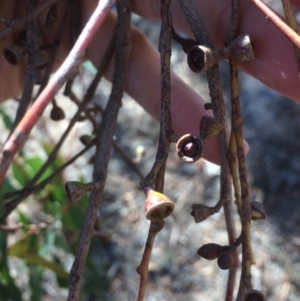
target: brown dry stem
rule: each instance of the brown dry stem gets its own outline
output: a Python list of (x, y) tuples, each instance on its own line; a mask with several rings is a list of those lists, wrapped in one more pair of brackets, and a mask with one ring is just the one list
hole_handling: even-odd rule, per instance
[[(241, 205), (240, 188), (238, 183), (238, 179), (236, 161), (236, 154), (235, 156), (236, 148), (236, 143), (234, 134), (231, 133), (230, 138), (227, 157), (230, 171), (233, 183), (235, 194), (235, 201), (237, 205), (238, 211), (240, 214), (241, 210)], [(231, 19), (229, 31), (224, 45), (228, 46), (236, 37), (238, 32), (238, 28), (240, 23), (240, 8), (241, 0), (232, 0), (232, 6)], [(235, 285), (237, 266), (233, 266), (230, 270), (228, 276), (226, 293), (225, 297), (225, 301), (233, 301), (233, 296)], [(238, 80), (237, 76), (231, 78), (231, 80), (234, 84), (234, 91), (238, 93)]]
[[(39, 5), (30, 13), (26, 15), (15, 20), (11, 20), (11, 22), (5, 22), (8, 26), (7, 28), (3, 29), (0, 33), (0, 41), (1, 41), (10, 35), (21, 31), (26, 28), (27, 25), (35, 20), (44, 12), (59, 0), (47, 0), (45, 1), (44, 1)], [(3, 19), (6, 20), (8, 19)]]
[(243, 295), (245, 290), (251, 289), (251, 266), (252, 262), (251, 247), (251, 234), (250, 230), (251, 222), (251, 211), (248, 186), (246, 164), (243, 143), (243, 136), (242, 119), (239, 100), (238, 87), (238, 79), (237, 74), (238, 70), (237, 63), (234, 59), (230, 59), (230, 63), (232, 103), (232, 124), (237, 146), (237, 154), (239, 166), (239, 174), (241, 193), (242, 206), (241, 217), (242, 231), (241, 229), (242, 247), (242, 270), (237, 300), (242, 300)]
[[(298, 25), (295, 16), (290, 0), (282, 0), (282, 3), (286, 18), (287, 22), (287, 23), (291, 28), (293, 30), (300, 36), (300, 30), (298, 27)], [(296, 59), (297, 59), (298, 66), (299, 72), (300, 70), (300, 49), (294, 46)]]
[(82, 32), (76, 43), (66, 59), (54, 75), (49, 83), (36, 100), (33, 105), (21, 121), (3, 147), (0, 157), (0, 185), (1, 187), (8, 169), (15, 156), (25, 143), (32, 129), (39, 119), (47, 106), (52, 100), (64, 83), (75, 75), (82, 60), (86, 49), (112, 7), (115, 2), (111, 0), (101, 1), (100, 2)]
[(174, 139), (173, 138), (174, 134), (172, 126), (171, 111), (170, 64), (171, 52), (172, 26), (172, 18), (171, 13), (170, 0), (161, 0), (161, 16), (162, 22), (159, 46), (161, 65), (161, 105), (160, 132), (156, 158), (153, 166), (150, 172), (146, 177), (144, 181), (140, 182), (142, 187), (148, 186), (155, 187), (155, 190), (162, 192), (164, 185), (164, 178), (166, 162), (168, 157), (169, 149), (171, 143)]
[(300, 36), (285, 23), (279, 16), (266, 5), (263, 1), (259, 0), (251, 0), (255, 5), (267, 18), (270, 21), (289, 39), (299, 50), (300, 48)]
[(117, 4), (118, 17), (116, 33), (116, 57), (112, 91), (99, 129), (97, 133), (96, 140), (97, 149), (96, 152), (96, 161), (94, 166), (93, 181), (99, 184), (99, 189), (91, 193), (89, 204), (85, 218), (80, 242), (75, 259), (70, 272), (70, 286), (69, 290), (68, 301), (75, 301), (79, 300), (84, 267), (87, 255), (93, 234), (96, 221), (99, 204), (101, 199), (106, 179), (108, 164), (112, 146), (113, 135), (122, 98), (128, 62), (130, 43), (130, 4), (128, 0), (119, 0)]
[[(221, 181), (220, 200), (227, 200), (224, 204), (224, 212), (225, 218), (229, 241), (229, 244), (233, 244), (236, 239), (236, 231), (234, 221), (231, 187), (231, 179), (229, 167), (227, 159), (227, 153), (228, 145), (226, 129), (226, 121), (225, 108), (218, 64), (215, 64), (211, 69), (206, 72), (214, 117), (223, 127), (219, 134), (220, 155), (221, 161)], [(201, 45), (207, 46), (213, 49), (213, 45), (197, 12), (191, 0), (178, 0), (181, 7), (192, 30), (197, 42)], [(235, 278), (235, 274), (233, 270), (229, 275), (228, 283), (233, 283)]]
[(23, 189), (19, 191), (12, 193), (7, 194), (3, 196), (3, 199), (6, 199), (16, 195), (19, 195), (14, 199), (10, 201), (5, 204), (5, 210), (4, 214), (0, 217), (0, 223), (3, 223), (9, 214), (26, 198), (32, 194), (33, 194), (39, 191), (54, 180), (65, 168), (69, 166), (90, 149), (95, 143), (95, 141), (93, 141), (74, 156), (57, 169), (50, 175), (44, 180), (37, 184), (33, 186), (27, 186)]
[(157, 233), (161, 231), (161, 230), (164, 226), (165, 222), (162, 220), (163, 221), (155, 222), (151, 222), (149, 229), (147, 240), (146, 242), (144, 251), (140, 265), (137, 268), (137, 272), (140, 276), (140, 282), (139, 291), (137, 299), (137, 301), (142, 301), (144, 300), (146, 285), (148, 272), (148, 268), (154, 243), (155, 238)]

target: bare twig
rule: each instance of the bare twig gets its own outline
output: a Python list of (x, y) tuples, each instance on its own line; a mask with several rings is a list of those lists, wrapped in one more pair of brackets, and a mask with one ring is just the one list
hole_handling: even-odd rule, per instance
[(111, 0), (100, 1), (100, 2), (84, 29), (73, 48), (64, 62), (55, 74), (47, 86), (39, 96), (34, 104), (21, 121), (8, 141), (4, 145), (0, 158), (0, 187), (2, 185), (5, 175), (13, 159), (17, 153), (24, 144), (28, 137), (31, 130), (42, 114), (48, 104), (66, 81), (74, 75), (82, 61), (86, 49), (112, 7), (115, 1)]
[[(231, 179), (228, 161), (227, 160), (227, 155), (228, 145), (226, 129), (227, 128), (226, 121), (226, 117), (224, 101), (218, 65), (216, 63), (211, 69), (206, 72), (213, 110), (215, 119), (224, 127), (219, 134), (220, 155), (221, 163), (221, 182), (220, 199), (225, 200), (224, 205), (224, 212), (228, 235), (229, 240), (229, 244), (233, 244), (236, 239), (236, 231), (234, 221), (234, 217), (232, 201), (231, 183)], [(179, 3), (183, 11), (197, 41), (201, 45), (207, 46), (213, 49), (213, 45), (197, 12), (191, 0), (178, 0)], [(229, 275), (228, 283), (231, 285), (234, 281), (235, 275), (234, 269)], [(235, 16), (231, 19), (238, 20), (238, 17)], [(231, 290), (231, 286), (227, 290), (228, 294)], [(228, 296), (228, 300), (233, 297)], [(232, 33), (227, 36), (231, 37)], [(237, 23), (233, 25), (236, 26)]]
[[(282, 0), (282, 3), (286, 18), (287, 22), (287, 23), (291, 28), (293, 30), (300, 36), (300, 30), (298, 27), (298, 25), (295, 16), (290, 0)], [(295, 50), (295, 53), (298, 64), (298, 68), (300, 72), (300, 49), (294, 46)]]
[(34, 186), (28, 186), (25, 188), (19, 191), (10, 194), (10, 193), (3, 196), (4, 199), (6, 199), (17, 194), (18, 196), (14, 199), (10, 201), (5, 204), (5, 210), (4, 214), (0, 217), (0, 223), (4, 222), (4, 221), (11, 212), (26, 198), (30, 195), (40, 190), (53, 181), (55, 177), (63, 171), (63, 170), (74, 162), (94, 145), (96, 143), (93, 141), (83, 149), (60, 167), (56, 170), (49, 176), (46, 179)]
[(251, 0), (255, 5), (267, 18), (269, 20), (288, 38), (299, 50), (300, 48), (300, 36), (285, 23), (279, 16), (266, 5), (263, 1), (259, 0)]
[[(36, 182), (55, 159), (57, 155), (59, 150), (66, 139), (71, 130), (76, 123), (81, 114), (85, 109), (87, 105), (93, 98), (100, 81), (106, 68), (113, 53), (114, 47), (114, 40), (113, 38), (109, 45), (101, 62), (96, 75), (88, 88), (83, 100), (79, 106), (77, 111), (70, 122), (67, 128), (55, 146), (48, 158), (39, 171), (30, 182), (27, 186), (30, 186)], [(68, 97), (73, 91), (67, 91)]]
[(240, 192), (240, 188), (237, 163), (236, 146), (236, 142), (234, 132), (232, 131), (230, 135), (230, 139), (228, 153), (228, 158), (231, 174), (232, 179), (234, 188), (235, 200), (235, 201), (240, 218), (241, 216), (241, 211), (242, 205)]
[[(227, 151), (226, 123), (225, 108), (218, 66), (217, 64), (207, 71), (207, 76), (210, 94), (212, 101), (212, 107), (215, 119), (222, 124), (223, 128), (219, 134), (219, 138), (221, 162), (221, 198), (229, 201), (224, 203), (225, 212), (225, 217), (227, 225), (230, 243), (233, 243), (236, 239), (236, 233), (234, 224), (231, 197), (231, 183), (229, 169), (226, 155)], [(212, 43), (191, 0), (178, 0), (179, 3), (188, 21), (196, 39), (199, 44), (213, 48)]]
[[(237, 167), (236, 160), (236, 144), (235, 137), (233, 133), (231, 133), (230, 138), (227, 157), (235, 192), (235, 201), (237, 205), (238, 211), (240, 214), (241, 208), (240, 187), (238, 181)], [(237, 35), (239, 25), (240, 21), (240, 0), (232, 0), (232, 7), (230, 28), (224, 45), (228, 46), (233, 40)], [(226, 293), (225, 297), (225, 301), (233, 301), (233, 296), (235, 285), (237, 266), (233, 266), (229, 272), (227, 283)], [(231, 80), (238, 85), (237, 78), (236, 76)], [(234, 97), (233, 95), (230, 97)]]
[(139, 291), (137, 299), (137, 301), (143, 301), (144, 299), (146, 285), (148, 272), (148, 268), (154, 243), (155, 238), (157, 233), (161, 231), (161, 230), (164, 226), (165, 222), (162, 220), (163, 221), (155, 222), (151, 222), (149, 229), (147, 240), (145, 244), (145, 247), (142, 259), (140, 264), (137, 268), (137, 272), (140, 276), (140, 282)]
[(161, 15), (162, 21), (159, 47), (161, 62), (161, 102), (160, 133), (156, 157), (155, 162), (150, 172), (141, 184), (142, 187), (149, 186), (155, 187), (155, 190), (163, 192), (165, 167), (168, 156), (169, 148), (171, 143), (174, 139), (174, 134), (172, 126), (171, 111), (170, 69), (171, 47), (172, 32), (173, 32), (170, 4), (170, 0), (161, 0)]
[[(72, 14), (72, 9), (71, 12), (68, 5), (66, 5), (65, 10), (63, 14), (63, 16), (57, 29), (57, 32), (53, 41), (50, 48), (49, 58), (49, 62), (44, 72), (41, 84), (37, 95), (41, 95), (40, 94), (48, 83), (49, 81), (50, 76), (53, 70), (53, 68), (58, 50), (67, 26), (66, 26)], [(71, 1), (73, 0), (69, 0), (69, 4)]]
[(94, 170), (93, 181), (99, 184), (99, 189), (92, 192), (84, 223), (83, 231), (81, 237), (79, 247), (73, 264), (70, 273), (70, 284), (68, 301), (77, 301), (79, 298), (84, 266), (94, 230), (99, 205), (103, 191), (107, 174), (108, 163), (111, 150), (114, 131), (118, 113), (121, 103), (122, 98), (129, 53), (130, 35), (130, 5), (128, 0), (119, 0), (117, 5), (118, 13), (118, 18), (116, 36), (116, 57), (115, 68), (112, 91), (110, 98), (105, 111), (103, 115), (103, 119), (96, 138), (97, 149), (96, 154), (96, 159)]
[(10, 35), (11, 35), (24, 29), (31, 22), (35, 20), (45, 11), (58, 1), (59, 0), (45, 0), (47, 1), (43, 1), (40, 5), (36, 7), (36, 9), (27, 15), (24, 16), (11, 22), (7, 28), (3, 29), (0, 33), (0, 41), (1, 41)]
[(241, 220), (242, 228), (241, 232), (242, 244), (242, 273), (240, 279), (240, 283), (237, 300), (242, 300), (245, 290), (251, 289), (251, 266), (252, 262), (251, 247), (250, 228), (251, 222), (251, 211), (247, 178), (246, 164), (243, 143), (243, 136), (242, 119), (239, 100), (237, 74), (238, 70), (237, 63), (234, 59), (230, 59), (231, 86), (232, 108), (232, 124), (237, 146), (237, 154), (239, 166), (239, 173), (241, 192), (242, 208), (241, 213)]
[[(171, 0), (161, 0), (161, 18), (162, 22), (161, 29), (159, 47), (161, 63), (161, 102), (160, 133), (157, 151), (156, 158), (150, 173), (146, 177), (141, 183), (142, 188), (154, 186), (156, 191), (163, 192), (166, 163), (168, 156), (169, 148), (174, 134), (172, 126), (171, 113), (170, 65), (171, 51), (171, 42), (173, 30), (172, 24), (171, 5)], [(140, 283), (137, 301), (143, 301), (145, 293), (149, 262), (156, 234), (162, 229), (165, 223), (162, 218), (162, 220), (155, 222), (151, 222), (143, 256), (140, 264), (137, 269), (137, 272), (140, 276)]]

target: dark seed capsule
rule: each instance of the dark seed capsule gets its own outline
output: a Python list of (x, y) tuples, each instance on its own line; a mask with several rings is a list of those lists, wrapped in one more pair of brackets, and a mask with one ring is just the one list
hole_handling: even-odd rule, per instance
[(53, 107), (50, 114), (50, 118), (55, 121), (59, 121), (65, 118), (65, 114), (62, 108), (61, 108), (57, 106), (53, 106)]
[(202, 51), (198, 51), (200, 52), (194, 53), (194, 54), (192, 58), (191, 58), (193, 66), (195, 66), (196, 69), (202, 69), (204, 66), (204, 53)]
[(182, 136), (178, 141), (176, 145), (177, 154), (181, 160), (188, 163), (192, 163), (200, 159), (202, 155), (203, 151), (203, 143), (200, 138), (195, 136), (191, 134), (187, 134), (187, 135)]
[(265, 301), (265, 297), (264, 296), (260, 291), (256, 290), (249, 290), (249, 292), (248, 290), (244, 296), (243, 301)]
[(221, 252), (218, 257), (218, 266), (223, 270), (227, 270), (234, 266), (236, 262), (237, 258), (237, 254), (235, 250), (233, 249), (229, 249), (229, 250)]
[(188, 143), (184, 145), (183, 144), (182, 150), (183, 154), (189, 157), (193, 157), (196, 156), (198, 149), (198, 147), (196, 143), (190, 142)]
[(204, 105), (204, 109), (207, 110), (212, 110), (212, 103), (205, 103)]
[(223, 248), (221, 245), (213, 243), (208, 243), (210, 244), (206, 244), (199, 248), (198, 252), (196, 253), (200, 256), (208, 260), (212, 260), (216, 259), (219, 255)]

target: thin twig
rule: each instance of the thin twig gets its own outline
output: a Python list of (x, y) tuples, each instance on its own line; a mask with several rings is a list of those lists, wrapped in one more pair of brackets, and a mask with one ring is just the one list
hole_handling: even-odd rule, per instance
[(142, 180), (144, 177), (144, 176), (137, 166), (137, 165), (132, 159), (120, 146), (120, 145), (115, 142), (113, 142), (113, 148), (121, 155), (124, 160), (139, 176)]
[[(93, 98), (100, 81), (107, 66), (111, 58), (114, 48), (114, 39), (112, 39), (109, 45), (101, 62), (97, 72), (89, 87), (88, 88), (83, 100), (79, 106), (77, 111), (71, 120), (67, 128), (55, 146), (48, 158), (39, 171), (30, 182), (27, 186), (30, 186), (38, 181), (37, 180), (41, 177), (44, 172), (52, 163), (55, 159), (57, 155), (59, 150), (66, 139), (71, 130), (76, 123), (81, 114), (85, 109), (87, 105)], [(68, 91), (68, 96), (69, 96), (72, 91)]]
[(26, 71), (25, 81), (22, 94), (19, 105), (17, 111), (16, 116), (10, 131), (9, 138), (13, 132), (20, 121), (24, 116), (25, 115), (27, 110), (30, 105), (32, 99), (33, 87), (33, 83), (30, 78)]
[(11, 19), (6, 18), (2, 17), (0, 17), (0, 23), (6, 25), (6, 26), (10, 26), (12, 24), (13, 20)]
[(59, 0), (45, 0), (47, 1), (43, 1), (40, 5), (36, 7), (36, 9), (27, 15), (24, 16), (12, 21), (11, 24), (0, 32), (0, 41), (1, 41), (7, 37), (26, 28), (27, 25), (31, 22), (35, 20), (45, 11), (58, 1)]
[(153, 166), (150, 172), (141, 184), (142, 187), (149, 186), (155, 187), (156, 191), (163, 192), (165, 168), (171, 142), (174, 140), (174, 134), (172, 126), (171, 109), (171, 101), (170, 68), (171, 48), (172, 32), (173, 34), (172, 19), (170, 5), (170, 0), (161, 0), (161, 15), (162, 21), (159, 46), (161, 65), (161, 103), (160, 132), (156, 158)]
[[(232, 133), (231, 133), (228, 150), (227, 156), (228, 164), (232, 178), (234, 186), (235, 194), (235, 201), (237, 205), (238, 210), (240, 213), (241, 201), (239, 189), (237, 171), (235, 151), (236, 151), (236, 142)], [(224, 45), (228, 46), (233, 40), (237, 35), (240, 22), (240, 10), (241, 0), (232, 0), (232, 6), (230, 28)], [(233, 296), (235, 285), (236, 276), (237, 270), (237, 266), (233, 266), (230, 270), (228, 275), (227, 286), (226, 290), (225, 301), (233, 301)], [(237, 70), (236, 74), (232, 72), (231, 81), (232, 85), (236, 88), (238, 93), (238, 87)], [(232, 206), (230, 206), (229, 210), (232, 210)], [(231, 98), (235, 97), (232, 93)], [(232, 220), (229, 222), (231, 223), (234, 221)]]
[(48, 184), (52, 182), (58, 174), (60, 174), (63, 170), (74, 162), (94, 145), (96, 143), (93, 141), (83, 149), (81, 151), (66, 162), (49, 176), (46, 179), (34, 186), (28, 186), (25, 188), (19, 191), (13, 193), (9, 193), (3, 196), (3, 200), (8, 198), (17, 194), (19, 195), (14, 199), (10, 201), (5, 204), (5, 212), (0, 218), (0, 223), (3, 223), (4, 221), (11, 212), (26, 198), (30, 195), (42, 189)]
[[(225, 107), (218, 65), (216, 63), (211, 69), (206, 72), (214, 117), (223, 127), (219, 134), (220, 155), (221, 165), (221, 173), (220, 178), (221, 184), (220, 195), (220, 199), (224, 200), (224, 213), (229, 242), (230, 245), (234, 243), (236, 239), (236, 231), (234, 221), (231, 186), (231, 178), (229, 166), (227, 159), (227, 155), (228, 145), (226, 129), (227, 128)], [(201, 20), (191, 0), (178, 0), (181, 7), (197, 41), (201, 45), (207, 46), (213, 49), (213, 45)], [(231, 286), (227, 289), (226, 297), (228, 301), (231, 297), (228, 292), (232, 290), (231, 285), (234, 281), (236, 268), (234, 266), (234, 270), (229, 274), (228, 284)], [(234, 16), (233, 19), (239, 19)], [(231, 37), (232, 33), (227, 36)]]
[(129, 55), (130, 39), (130, 5), (129, 0), (118, 0), (117, 5), (118, 17), (116, 33), (116, 59), (112, 90), (108, 104), (104, 113), (102, 122), (96, 137), (96, 143), (97, 147), (96, 154), (96, 161), (94, 167), (93, 181), (99, 184), (99, 189), (91, 193), (89, 204), (84, 222), (84, 224), (79, 246), (70, 273), (70, 286), (69, 290), (68, 301), (77, 301), (79, 298), (84, 266), (94, 230), (99, 205), (102, 195), (105, 183), (109, 158), (111, 151), (113, 137), (119, 109), (121, 104)]
[[(67, 4), (59, 25), (57, 29), (57, 32), (53, 41), (50, 48), (49, 58), (49, 62), (45, 70), (42, 78), (42, 82), (38, 91), (37, 96), (41, 93), (48, 83), (50, 78), (51, 73), (52, 73), (55, 60), (57, 53), (67, 26), (66, 26), (72, 13), (72, 11), (70, 11), (69, 7)], [(68, 5), (71, 1), (72, 0), (70, 0), (69, 1)]]
[[(282, 0), (282, 3), (286, 18), (287, 22), (287, 23), (291, 28), (293, 30), (300, 36), (300, 30), (298, 27), (298, 25), (295, 16), (290, 0)], [(294, 46), (296, 58), (298, 63), (298, 68), (300, 72), (300, 49)]]
[(73, 48), (64, 62), (54, 75), (52, 79), (47, 86), (39, 96), (33, 105), (21, 121), (8, 141), (4, 145), (0, 158), (0, 187), (2, 185), (5, 175), (12, 161), (17, 153), (25, 143), (33, 127), (39, 119), (48, 104), (67, 80), (73, 77), (82, 61), (85, 51), (88, 46), (114, 4), (115, 0), (106, 0), (104, 1), (100, 1), (99, 4), (95, 10)]
[(137, 272), (140, 276), (140, 281), (139, 290), (138, 294), (137, 301), (142, 301), (144, 300), (146, 285), (148, 273), (148, 268), (154, 243), (155, 238), (157, 233), (161, 231), (161, 230), (164, 226), (165, 222), (162, 220), (163, 221), (155, 222), (151, 222), (149, 229), (148, 236), (145, 245), (145, 247), (141, 262), (139, 266), (136, 268)]
[(242, 210), (241, 211), (242, 205), (240, 191), (240, 187), (239, 180), (237, 163), (236, 146), (235, 134), (234, 134), (233, 130), (230, 135), (229, 147), (228, 152), (228, 159), (231, 173), (232, 181), (233, 181), (235, 201), (240, 218), (241, 218)]
[[(219, 134), (220, 153), (221, 161), (221, 185), (220, 198), (227, 200), (224, 205), (225, 217), (226, 220), (229, 238), (229, 242), (232, 243), (236, 240), (236, 234), (233, 217), (231, 190), (231, 184), (229, 168), (227, 160), (227, 138), (226, 129), (227, 127), (224, 101), (218, 65), (216, 63), (211, 69), (207, 71), (207, 76), (210, 94), (212, 102), (212, 107), (215, 119), (222, 124), (223, 128)], [(193, 4), (192, 0), (178, 0), (179, 3), (183, 11), (197, 41), (200, 45), (204, 45), (213, 48), (212, 43)]]
[(231, 87), (232, 107), (232, 124), (237, 146), (237, 154), (239, 166), (239, 173), (241, 192), (242, 208), (241, 221), (242, 227), (241, 231), (242, 245), (242, 270), (240, 279), (240, 283), (237, 300), (242, 300), (245, 290), (251, 289), (251, 266), (252, 262), (250, 229), (251, 221), (251, 211), (249, 195), (245, 157), (243, 143), (243, 136), (242, 119), (238, 91), (238, 82), (237, 75), (238, 69), (237, 62), (230, 58)]
[(267, 18), (269, 20), (287, 37), (296, 47), (300, 49), (300, 36), (285, 23), (279, 16), (266, 5), (263, 1), (259, 0), (251, 0), (255, 5)]

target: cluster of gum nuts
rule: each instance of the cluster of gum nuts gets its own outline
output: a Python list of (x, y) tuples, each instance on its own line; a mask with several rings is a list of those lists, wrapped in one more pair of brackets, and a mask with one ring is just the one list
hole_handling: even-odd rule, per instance
[[(218, 244), (214, 243), (208, 243), (199, 248), (197, 254), (203, 258), (209, 260), (213, 260), (217, 259), (217, 263), (220, 269), (227, 270), (235, 266), (237, 267), (239, 265), (238, 256), (236, 249), (237, 247), (236, 245), (228, 246), (222, 246)], [(244, 296), (243, 301), (266, 301), (264, 296), (259, 290), (251, 289), (246, 292)]]

